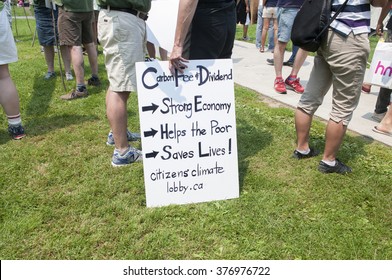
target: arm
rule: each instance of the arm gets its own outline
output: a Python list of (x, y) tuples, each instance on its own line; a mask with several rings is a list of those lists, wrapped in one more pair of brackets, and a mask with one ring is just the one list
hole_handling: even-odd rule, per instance
[(390, 2), (390, 0), (370, 0), (370, 4), (375, 7), (385, 7), (383, 6), (387, 5), (388, 2)]
[(383, 7), (378, 20), (376, 28), (376, 31), (378, 35), (382, 36), (383, 32), (383, 26), (384, 28), (383, 22), (390, 9), (392, 2), (392, 0), (388, 0), (390, 1), (387, 1), (386, 5), (384, 6)]
[(182, 73), (183, 69), (187, 67), (184, 63), (189, 61), (182, 57), (183, 47), (184, 42), (194, 15), (198, 2), (198, 0), (180, 0), (179, 5), (175, 35), (173, 49), (170, 56), (169, 61), (169, 67), (172, 73), (176, 69)]

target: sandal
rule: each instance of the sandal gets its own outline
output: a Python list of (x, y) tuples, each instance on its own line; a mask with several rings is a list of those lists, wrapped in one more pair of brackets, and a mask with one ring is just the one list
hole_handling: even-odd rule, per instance
[(382, 135), (392, 136), (392, 132), (391, 132), (380, 130), (376, 125), (372, 130), (377, 133), (384, 134)]

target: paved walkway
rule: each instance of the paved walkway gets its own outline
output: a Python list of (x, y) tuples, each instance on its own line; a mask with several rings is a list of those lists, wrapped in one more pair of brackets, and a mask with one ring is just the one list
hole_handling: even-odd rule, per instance
[[(258, 92), (265, 96), (272, 98), (282, 103), (286, 104), (295, 108), (301, 95), (289, 90), (286, 95), (277, 94), (273, 87), (275, 76), (274, 68), (266, 62), (266, 58), (272, 58), (272, 53), (268, 52), (264, 53), (260, 53), (254, 44), (240, 41), (235, 41), (233, 53), (234, 72), (235, 82), (240, 85), (249, 88)], [(371, 118), (376, 101), (379, 88), (374, 85), (370, 94), (362, 94), (359, 105), (354, 113), (353, 118), (348, 127), (348, 129), (356, 132), (369, 138), (383, 143), (392, 147), (392, 137), (373, 132), (372, 129), (378, 123)], [(331, 107), (331, 88), (324, 100), (324, 103), (319, 108), (315, 115), (328, 121)], [(313, 57), (309, 56), (305, 62), (298, 75), (301, 79), (301, 83), (305, 86), (308, 80), (313, 63)], [(285, 79), (290, 73), (291, 67), (283, 66), (283, 75)], [(286, 52), (285, 57), (285, 62), (292, 53)]]

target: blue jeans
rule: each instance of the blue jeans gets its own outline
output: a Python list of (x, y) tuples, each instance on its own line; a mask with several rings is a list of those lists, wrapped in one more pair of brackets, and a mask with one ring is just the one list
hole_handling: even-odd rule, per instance
[[(258, 14), (256, 32), (256, 47), (259, 48), (261, 47), (261, 37), (263, 26), (263, 19), (262, 17), (263, 7), (264, 6), (260, 5), (258, 7)], [(268, 33), (268, 49), (273, 49), (274, 47), (274, 35), (273, 24), (271, 20), (270, 23)]]
[(44, 6), (34, 6), (34, 13), (36, 21), (36, 27), (38, 38), (40, 45), (45, 46), (52, 46), (56, 45), (55, 41), (54, 32), (55, 28), (57, 31), (57, 25), (58, 11), (56, 10), (53, 11), (54, 15), (56, 28), (53, 27), (52, 9), (47, 8)]
[(294, 45), (292, 47), (292, 53), (288, 61), (293, 62), (294, 62), (295, 58), (296, 55), (299, 49), (299, 47)]

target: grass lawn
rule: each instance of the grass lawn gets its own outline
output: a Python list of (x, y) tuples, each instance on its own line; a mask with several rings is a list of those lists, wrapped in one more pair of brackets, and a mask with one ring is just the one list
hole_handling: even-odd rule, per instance
[[(113, 149), (104, 145), (109, 128), (105, 113), (105, 90), (108, 85), (103, 64), (103, 55), (99, 55), (99, 67), (103, 85), (99, 88), (89, 88), (90, 97), (65, 103), (58, 97), (64, 93), (60, 77), (50, 81), (42, 79), (47, 67), (37, 41), (32, 48), (32, 37), (24, 20), (20, 20), (18, 41), (19, 61), (10, 66), (11, 75), (19, 91), (24, 124), (28, 136), (20, 141), (11, 141), (7, 131), (7, 121), (3, 112), (0, 117), (0, 259), (306, 259), (392, 259), (392, 148), (351, 133), (347, 134), (338, 157), (355, 171), (348, 176), (320, 174), (316, 168), (320, 157), (298, 162), (290, 157), (295, 146), (294, 114), (292, 109), (269, 107), (260, 94), (239, 86), (235, 86), (240, 182), (240, 198), (224, 201), (146, 209), (142, 166), (139, 162), (127, 168), (111, 168), (110, 160)], [(311, 132), (313, 145), (323, 150), (325, 122), (315, 121)], [(132, 95), (129, 105), (130, 128), (139, 128), (136, 95)], [(90, 74), (86, 57), (86, 77)], [(67, 82), (68, 91), (75, 82)]]

